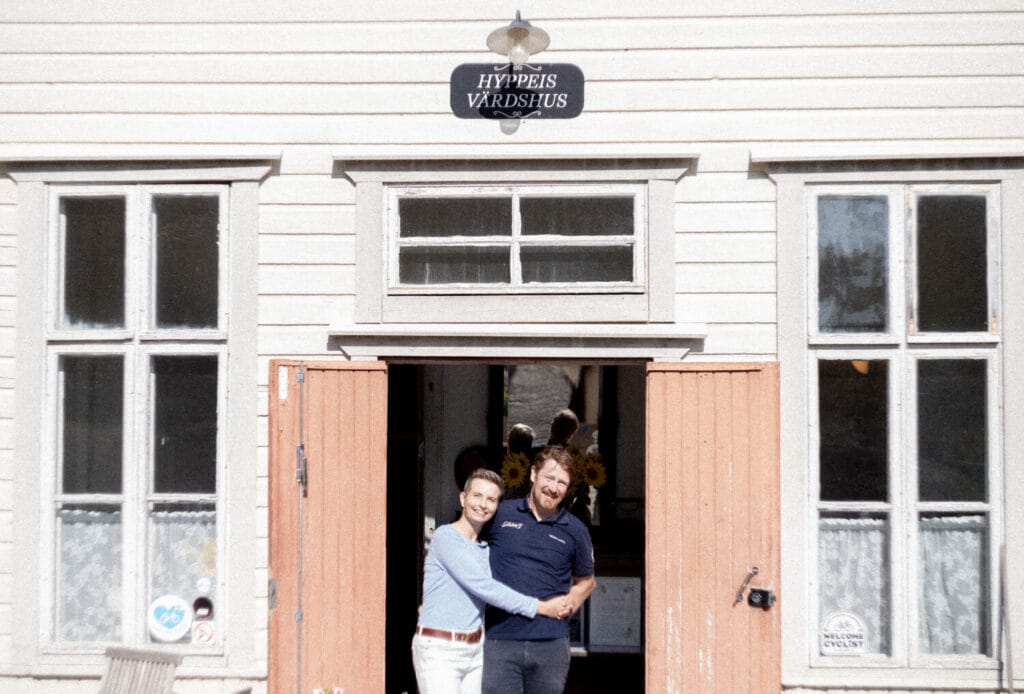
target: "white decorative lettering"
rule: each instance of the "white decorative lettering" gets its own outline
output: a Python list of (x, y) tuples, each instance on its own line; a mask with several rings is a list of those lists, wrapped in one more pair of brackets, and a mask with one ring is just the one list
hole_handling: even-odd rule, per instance
[(474, 108), (475, 109), (479, 107), (484, 99), (490, 94), (486, 90), (485, 92), (469, 93), (467, 96), (469, 103), (470, 108)]

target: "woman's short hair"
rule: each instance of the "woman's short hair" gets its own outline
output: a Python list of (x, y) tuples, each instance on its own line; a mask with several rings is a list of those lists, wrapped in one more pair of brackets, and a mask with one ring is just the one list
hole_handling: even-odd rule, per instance
[(495, 484), (499, 489), (499, 496), (503, 495), (504, 491), (504, 487), (501, 476), (497, 472), (484, 468), (478, 468), (470, 473), (463, 488), (463, 492), (468, 492), (474, 479), (480, 479)]

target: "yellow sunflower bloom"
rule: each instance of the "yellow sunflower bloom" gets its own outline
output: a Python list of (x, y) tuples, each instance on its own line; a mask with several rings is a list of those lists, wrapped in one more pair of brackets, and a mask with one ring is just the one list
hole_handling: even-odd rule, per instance
[(526, 456), (521, 453), (507, 455), (504, 460), (501, 472), (502, 479), (505, 485), (509, 490), (513, 490), (519, 487), (526, 480), (528, 466)]
[(598, 488), (604, 485), (607, 480), (606, 471), (599, 459), (589, 459), (584, 463), (583, 479), (586, 484), (593, 488)]

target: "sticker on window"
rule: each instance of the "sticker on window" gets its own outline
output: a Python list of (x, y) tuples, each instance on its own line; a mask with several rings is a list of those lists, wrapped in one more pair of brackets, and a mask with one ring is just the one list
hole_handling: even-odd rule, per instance
[(190, 605), (181, 597), (173, 595), (164, 595), (153, 601), (150, 606), (148, 618), (148, 624), (150, 633), (155, 640), (162, 642), (173, 642), (182, 639), (190, 630), (192, 622), (192, 610)]
[(837, 612), (831, 614), (823, 621), (821, 632), (821, 654), (833, 656), (858, 655), (865, 652), (866, 634), (864, 621), (856, 615), (848, 612)]

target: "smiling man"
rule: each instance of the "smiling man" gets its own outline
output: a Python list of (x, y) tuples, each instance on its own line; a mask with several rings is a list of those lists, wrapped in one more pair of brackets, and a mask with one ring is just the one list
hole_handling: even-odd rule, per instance
[[(596, 587), (592, 543), (586, 526), (561, 506), (572, 481), (572, 459), (562, 446), (548, 446), (537, 454), (530, 472), (532, 487), (527, 497), (502, 502), (495, 515), (490, 534), (491, 547), (490, 560), (493, 577), (518, 591), (541, 599), (567, 593), (574, 613)], [(568, 621), (539, 617), (531, 620), (499, 610), (488, 612), (484, 655), (483, 694), (560, 694), (564, 689), (570, 658)]]

